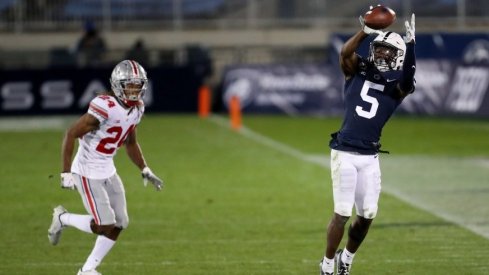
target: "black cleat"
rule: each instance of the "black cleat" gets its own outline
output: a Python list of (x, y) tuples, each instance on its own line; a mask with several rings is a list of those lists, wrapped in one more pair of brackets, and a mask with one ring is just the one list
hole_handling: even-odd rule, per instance
[(337, 275), (349, 275), (350, 273), (350, 271), (351, 265), (346, 263), (342, 262), (341, 257), (343, 250), (341, 249), (337, 251), (335, 257)]

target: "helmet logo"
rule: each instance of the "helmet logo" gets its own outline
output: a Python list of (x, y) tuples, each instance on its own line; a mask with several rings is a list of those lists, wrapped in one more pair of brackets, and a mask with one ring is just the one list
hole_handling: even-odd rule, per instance
[(138, 76), (139, 75), (137, 66), (135, 61), (131, 60), (129, 60), (131, 65), (132, 65), (132, 68), (135, 76)]

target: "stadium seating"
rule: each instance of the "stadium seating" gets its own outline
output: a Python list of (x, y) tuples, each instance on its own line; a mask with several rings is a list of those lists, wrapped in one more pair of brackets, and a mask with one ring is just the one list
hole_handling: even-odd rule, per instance
[[(171, 17), (174, 11), (173, 0), (134, 0), (130, 2), (121, 0), (110, 0), (111, 16), (119, 18), (152, 18)], [(63, 15), (69, 18), (78, 18), (82, 17), (97, 18), (103, 16), (103, 1), (93, 0), (71, 0), (65, 5)], [(182, 4), (181, 11), (184, 17), (188, 16), (203, 15), (211, 15), (217, 12), (222, 5), (224, 5), (224, 0), (210, 0), (206, 1), (194, 0), (182, 0)]]
[(0, 12), (8, 8), (9, 8), (15, 4), (16, 0), (0, 0)]

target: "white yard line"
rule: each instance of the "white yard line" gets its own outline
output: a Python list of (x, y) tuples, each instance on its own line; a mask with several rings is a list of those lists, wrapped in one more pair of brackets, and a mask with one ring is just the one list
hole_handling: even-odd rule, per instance
[[(402, 184), (398, 186), (395, 184), (384, 184), (383, 191), (417, 208), (421, 209), (452, 223), (469, 230), (489, 240), (489, 221), (483, 221), (481, 225), (474, 222), (467, 221), (467, 216), (473, 213), (461, 211), (462, 214), (455, 213), (451, 213), (445, 210), (445, 204), (441, 205), (418, 198), (415, 194), (423, 193), (422, 188), (413, 193), (405, 192)], [(306, 154), (299, 150), (290, 146), (260, 134), (244, 126), (236, 132), (258, 143), (308, 163), (311, 163), (325, 168), (329, 168), (329, 156), (326, 155), (322, 156)], [(230, 122), (226, 119), (220, 116), (213, 115), (208, 120), (222, 127), (230, 128)], [(489, 161), (485, 160), (478, 159), (468, 160), (474, 164), (473, 169), (482, 169), (487, 168)], [(396, 157), (389, 156), (390, 161), (396, 161)], [(429, 159), (428, 157), (418, 157), (424, 160)], [(412, 158), (411, 162), (415, 162), (417, 157)], [(414, 180), (416, 172), (413, 172), (413, 180)], [(433, 162), (437, 162), (437, 159), (433, 159)], [(468, 196), (467, 201), (472, 199)], [(444, 184), (440, 183), (438, 187)], [(456, 190), (451, 191), (456, 193)], [(481, 207), (488, 207), (483, 205)], [(486, 219), (487, 217), (482, 217)]]
[(473, 159), (475, 160), (475, 164), (486, 169), (489, 169), (489, 159), (475, 158), (477, 159)]
[(14, 117), (0, 118), (0, 132), (5, 131), (24, 132), (28, 131), (41, 130), (63, 130), (77, 117), (71, 116), (54, 116), (52, 117)]

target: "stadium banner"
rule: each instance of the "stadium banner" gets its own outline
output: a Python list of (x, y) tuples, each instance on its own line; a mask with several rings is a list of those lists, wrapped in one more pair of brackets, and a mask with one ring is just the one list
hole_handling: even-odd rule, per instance
[(455, 62), (447, 60), (419, 60), (417, 65), (416, 78), (416, 90), (413, 94), (406, 98), (400, 106), (400, 112), (420, 114), (421, 115), (455, 115), (485, 117), (489, 117), (489, 64), (484, 65), (478, 64), (469, 64), (465, 62)]
[[(243, 112), (254, 113), (266, 113), (296, 115), (316, 115), (323, 116), (343, 114), (342, 92), (343, 86), (343, 77), (337, 67), (324, 65), (309, 65), (305, 66), (291, 65), (263, 65), (261, 66), (245, 66), (229, 68), (224, 74), (222, 82), (222, 99), (226, 109), (232, 96), (239, 96)], [(485, 117), (489, 117), (489, 64), (485, 64), (469, 62), (458, 62), (450, 60), (421, 59), (417, 61), (416, 82), (416, 91), (405, 99), (397, 112), (424, 115), (463, 115)]]
[[(405, 99), (398, 109), (398, 113), (426, 115), (454, 115), (484, 117), (489, 117), (489, 34), (473, 35), (437, 34), (417, 36), (417, 50), (416, 91)], [(222, 96), (225, 107), (232, 95), (236, 95), (241, 99), (243, 111), (258, 113), (283, 113), (291, 115), (337, 115), (343, 112), (342, 94), (344, 79), (338, 65), (338, 54), (344, 42), (350, 36), (338, 35), (331, 39), (332, 52), (336, 52), (327, 64), (291, 65), (267, 65), (255, 66), (247, 65), (231, 67), (225, 71), (222, 80)], [(368, 54), (368, 42), (358, 51), (365, 56)], [(458, 44), (448, 42), (460, 41)]]
[(342, 113), (341, 82), (342, 78), (337, 69), (329, 65), (306, 64), (308, 65), (263, 65), (230, 67), (223, 73), (222, 88), (222, 97), (224, 105), (227, 109), (231, 97), (236, 96), (240, 99), (241, 107), (244, 112), (271, 113), (284, 113), (292, 116), (301, 114), (312, 115), (333, 115)]
[[(66, 68), (53, 68), (42, 70), (21, 69), (17, 70), (0, 70), (0, 116), (17, 115), (35, 115), (72, 114), (86, 112), (90, 100), (99, 93), (110, 90), (110, 75), (113, 68), (92, 68), (88, 69)], [(149, 80), (148, 87), (144, 100), (147, 112), (194, 112), (197, 108), (197, 92), (204, 80), (192, 66), (184, 66), (180, 67), (162, 67), (146, 68)]]
[[(422, 59), (433, 59), (466, 60), (471, 62), (482, 59), (488, 59), (489, 57), (485, 56), (489, 41), (489, 33), (437, 33), (416, 33), (416, 57)], [(336, 33), (331, 35), (328, 50), (328, 55), (332, 61), (337, 61), (342, 46), (353, 34)], [(357, 51), (361, 55), (365, 57), (368, 53), (370, 43), (374, 38), (374, 36), (368, 36)], [(399, 34), (404, 35), (404, 33)]]

